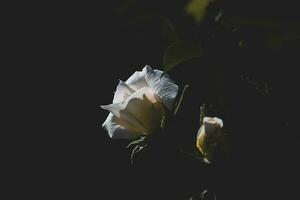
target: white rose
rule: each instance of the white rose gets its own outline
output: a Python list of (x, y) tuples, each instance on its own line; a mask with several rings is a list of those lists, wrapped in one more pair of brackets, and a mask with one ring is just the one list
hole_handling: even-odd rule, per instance
[(132, 139), (142, 135), (147, 135), (151, 134), (159, 129), (163, 113), (164, 106), (171, 110), (172, 110), (175, 99), (178, 91), (178, 87), (167, 75), (163, 75), (163, 72), (158, 70), (154, 70), (149, 66), (145, 66), (142, 71), (135, 72), (126, 82), (120, 81), (115, 92), (112, 104), (100, 106), (102, 108), (109, 111), (110, 113), (102, 126), (107, 130), (110, 137), (117, 139)]
[(198, 131), (196, 145), (198, 149), (204, 157), (204, 161), (205, 161), (209, 163), (212, 161), (214, 152), (217, 146), (220, 142), (222, 138), (222, 132), (223, 122), (221, 119), (214, 117), (215, 118), (208, 117), (204, 117), (202, 125)]

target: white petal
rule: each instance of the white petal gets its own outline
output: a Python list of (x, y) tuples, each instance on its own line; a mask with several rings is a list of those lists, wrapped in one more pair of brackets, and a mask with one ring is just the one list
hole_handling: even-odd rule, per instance
[(146, 80), (149, 86), (154, 89), (155, 94), (159, 97), (162, 102), (168, 109), (172, 110), (174, 102), (178, 92), (178, 86), (169, 78), (167, 74), (164, 74), (162, 77), (163, 72), (159, 70), (153, 70), (150, 66), (146, 65), (143, 69), (144, 75), (145, 73)]
[(217, 138), (220, 133), (221, 130), (223, 126), (223, 121), (221, 119), (214, 117), (215, 118), (208, 117), (204, 117), (203, 121), (203, 125), (202, 126), (205, 133), (205, 137), (204, 142), (206, 146), (208, 144), (206, 144), (210, 137), (211, 138)]
[(138, 120), (143, 128), (144, 128), (145, 134), (150, 134), (155, 131), (160, 127), (160, 123), (162, 116), (163, 107), (159, 100), (156, 99), (154, 93), (152, 89), (148, 87), (144, 87), (133, 94), (127, 99), (127, 104), (124, 110), (122, 111), (125, 113), (131, 113), (134, 118)]
[(119, 114), (120, 110), (122, 110), (123, 109), (122, 104), (123, 103), (113, 103), (115, 104), (103, 105), (100, 106), (101, 108), (106, 110), (110, 112), (115, 116), (119, 118), (120, 118), (120, 112)]
[(216, 117), (210, 118), (212, 117), (204, 117), (203, 119), (203, 123), (215, 124), (221, 127), (222, 128), (223, 127), (223, 123), (222, 119)]
[(197, 147), (204, 156), (205, 152), (205, 127), (202, 125), (199, 129), (197, 135), (197, 140), (196, 145)]
[(130, 95), (134, 93), (135, 91), (131, 88), (124, 82), (120, 80), (116, 90), (115, 95), (114, 93), (113, 103), (118, 103), (123, 101), (127, 99)]
[(141, 133), (145, 132), (145, 130), (142, 125), (140, 121), (131, 113), (126, 111), (125, 109), (127, 105), (127, 102), (122, 102), (124, 103), (117, 103), (108, 105), (104, 105), (100, 107), (111, 112), (116, 118), (117, 119), (123, 123), (122, 125), (125, 127), (129, 127), (134, 130)]
[(144, 72), (138, 71), (136, 72), (129, 78), (128, 79), (125, 83), (131, 87), (132, 89), (137, 90), (138, 90), (149, 85), (147, 83), (146, 81)]
[(154, 93), (150, 87), (144, 87), (131, 95), (125, 102), (112, 104), (108, 105), (102, 106), (101, 107), (111, 112), (122, 124), (122, 126), (130, 128), (137, 132), (141, 134), (150, 134), (157, 130), (160, 126), (160, 122), (162, 117), (163, 108), (159, 100), (156, 99)]
[(105, 121), (102, 125), (103, 128), (107, 131), (108, 131), (109, 136), (114, 139), (133, 139), (137, 137), (138, 135), (138, 133), (133, 130), (126, 128), (119, 124), (118, 125), (118, 121), (116, 117), (114, 117), (112, 113), (110, 113)]

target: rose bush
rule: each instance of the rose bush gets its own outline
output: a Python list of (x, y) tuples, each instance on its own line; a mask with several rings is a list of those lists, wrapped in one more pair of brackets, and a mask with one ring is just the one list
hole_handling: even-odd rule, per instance
[(222, 132), (223, 122), (221, 119), (214, 117), (215, 118), (208, 117), (204, 117), (202, 126), (199, 128), (197, 136), (196, 145), (198, 149), (203, 156), (205, 162), (209, 163), (212, 161), (215, 150), (217, 146), (220, 142), (222, 138)]
[(116, 139), (133, 139), (140, 136), (151, 134), (160, 129), (161, 122), (163, 115), (164, 109), (172, 110), (174, 102), (178, 92), (178, 86), (165, 74), (159, 70), (154, 70), (149, 66), (146, 65), (142, 71), (136, 71), (126, 82), (120, 81), (117, 87), (114, 95), (112, 104), (100, 106), (104, 109), (110, 112), (102, 126), (107, 130), (110, 137)]

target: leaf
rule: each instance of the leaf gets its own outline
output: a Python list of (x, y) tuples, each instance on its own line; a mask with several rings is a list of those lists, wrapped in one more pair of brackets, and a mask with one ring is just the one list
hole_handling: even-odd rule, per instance
[(202, 22), (202, 21), (204, 18), (206, 10), (207, 7), (212, 0), (191, 0), (187, 5), (185, 9), (186, 13), (194, 17), (196, 23), (197, 22)]
[(166, 49), (166, 50), (163, 56), (163, 61), (164, 71), (166, 72), (168, 71), (175, 66), (183, 62), (191, 59), (197, 57), (201, 57), (202, 53), (202, 49), (200, 43), (201, 42), (195, 41), (188, 42), (184, 41), (177, 41), (173, 43)]

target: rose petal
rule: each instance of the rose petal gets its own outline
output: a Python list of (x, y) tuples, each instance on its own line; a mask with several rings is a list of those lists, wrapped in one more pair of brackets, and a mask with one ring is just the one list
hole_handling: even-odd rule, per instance
[(146, 81), (144, 72), (139, 71), (135, 72), (130, 78), (129, 77), (125, 83), (133, 89), (136, 90), (138, 90), (144, 87), (147, 87), (148, 85)]
[(160, 121), (162, 117), (162, 111), (163, 109), (160, 102), (156, 99), (152, 89), (148, 87), (144, 87), (134, 93), (124, 102), (101, 106), (104, 109), (109, 111), (118, 119), (122, 122), (124, 127), (128, 127), (132, 129), (141, 134), (149, 134), (156, 130), (160, 125)]
[(205, 146), (205, 129), (203, 125), (199, 128), (197, 136), (197, 143), (196, 145), (200, 151), (204, 156), (205, 152), (204, 150)]
[(131, 94), (135, 92), (132, 88), (131, 88), (124, 82), (120, 80), (116, 90), (115, 95), (114, 93), (113, 103), (118, 103), (123, 101), (127, 99)]
[(162, 77), (163, 72), (159, 70), (153, 70), (150, 66), (146, 65), (143, 69), (144, 74), (145, 72), (145, 77), (148, 84), (154, 90), (155, 94), (159, 97), (162, 102), (168, 109), (172, 110), (174, 102), (178, 92), (178, 86), (169, 78), (167, 74), (163, 75)]
[(217, 135), (223, 126), (223, 121), (221, 119), (214, 117), (215, 118), (208, 117), (204, 117), (203, 122), (204, 129), (205, 135), (205, 143), (210, 138)]
[(139, 90), (130, 96), (127, 100), (127, 104), (124, 110), (122, 111), (125, 113), (130, 113), (139, 121), (141, 125), (145, 130), (145, 134), (149, 134), (153, 132), (160, 127), (160, 120), (161, 122), (163, 108), (160, 102), (155, 97), (154, 93), (152, 89), (148, 87), (144, 87)]
[(102, 125), (103, 128), (107, 131), (108, 131), (109, 136), (114, 139), (133, 139), (137, 137), (138, 137), (138, 133), (128, 127), (126, 128), (119, 124), (119, 123), (116, 117), (114, 117), (112, 113), (110, 113), (103, 124)]
[(141, 133), (145, 132), (145, 130), (140, 121), (131, 113), (126, 111), (125, 109), (127, 105), (127, 102), (122, 102), (124, 103), (117, 103), (108, 105), (104, 105), (100, 107), (111, 112), (116, 118), (117, 119), (122, 120), (123, 124), (121, 124), (125, 127), (128, 127), (138, 132), (142, 132)]
[(212, 117), (204, 117), (203, 119), (203, 123), (217, 124), (218, 125), (222, 128), (223, 127), (223, 123), (222, 119), (220, 119), (216, 117), (210, 118)]

